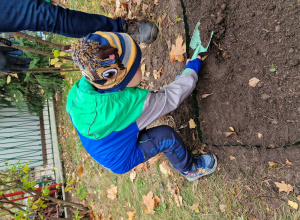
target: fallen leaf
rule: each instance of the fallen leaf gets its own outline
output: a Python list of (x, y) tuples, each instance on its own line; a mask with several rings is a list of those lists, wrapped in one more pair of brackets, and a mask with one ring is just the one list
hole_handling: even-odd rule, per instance
[(127, 212), (128, 217), (129, 216), (128, 220), (133, 220), (135, 217), (135, 213), (133, 212)]
[(232, 156), (229, 156), (230, 160), (235, 160), (236, 158)]
[(192, 138), (195, 142), (196, 138), (194, 132), (192, 134)]
[(225, 136), (228, 137), (233, 134), (236, 135), (237, 135), (236, 132), (224, 132)]
[(196, 128), (196, 125), (194, 120), (192, 119), (190, 119), (189, 122), (189, 128), (191, 129)]
[(277, 167), (279, 165), (277, 163), (269, 161), (268, 163), (270, 167)]
[(7, 77), (7, 83), (8, 85), (11, 81), (11, 76), (9, 74)]
[(157, 73), (157, 77), (158, 79), (162, 77), (161, 76), (163, 73), (164, 67), (163, 65)]
[(299, 196), (298, 194), (297, 199), (300, 203), (300, 195)]
[(133, 181), (136, 177), (136, 172), (133, 170), (130, 174), (130, 179), (133, 183)]
[(140, 5), (142, 0), (132, 0), (132, 2), (138, 4), (136, 5)]
[(170, 175), (172, 175), (172, 171), (170, 167), (165, 163), (167, 162), (163, 162), (163, 163), (159, 165), (160, 171), (167, 177)]
[(141, 68), (142, 75), (145, 75), (145, 64), (143, 64), (142, 63)]
[(288, 205), (297, 210), (298, 208), (298, 204), (295, 202), (288, 200)]
[(175, 202), (178, 207), (181, 207), (183, 203), (182, 201), (182, 197), (180, 195), (176, 194), (172, 195), (174, 196)]
[(153, 74), (154, 79), (158, 79), (158, 77), (157, 70), (155, 70), (154, 69)]
[(143, 3), (142, 10), (143, 13), (145, 13), (149, 6), (148, 5)]
[(42, 89), (41, 92), (43, 94), (46, 92)]
[(157, 21), (158, 22), (159, 30), (162, 30), (162, 24), (166, 17), (167, 17), (167, 13), (164, 13), (163, 17), (161, 18), (160, 16)]
[(221, 212), (225, 212), (226, 205), (222, 204), (219, 204), (219, 208)]
[(143, 170), (144, 164), (145, 163), (142, 163), (137, 166), (137, 170), (140, 172)]
[(83, 168), (81, 166), (77, 171), (77, 173), (80, 175), (78, 176), (82, 175)]
[(148, 162), (150, 165), (155, 165), (162, 155), (160, 154), (157, 155), (149, 159)]
[(235, 131), (233, 127), (229, 127), (230, 130), (234, 132)]
[(260, 133), (257, 134), (259, 139), (260, 139), (264, 136)]
[(209, 94), (205, 94), (201, 96), (203, 99), (207, 98), (207, 97), (212, 95), (213, 93)]
[(154, 207), (158, 207), (157, 206), (160, 200), (158, 196), (155, 196), (154, 199)]
[(111, 188), (107, 190), (107, 198), (111, 199), (112, 200), (116, 199), (117, 197), (117, 186), (111, 185)]
[(158, 0), (154, 0), (154, 5), (158, 5)]
[(281, 183), (277, 182), (275, 182), (275, 185), (279, 188), (279, 192), (284, 191), (282, 192), (287, 192), (287, 194), (290, 194), (288, 193), (293, 191), (293, 186), (289, 185), (291, 184), (286, 184), (283, 180)]
[(199, 203), (197, 203), (195, 204), (190, 207), (192, 209), (190, 210), (196, 211), (194, 210), (198, 209), (199, 205)]
[(9, 75), (16, 77), (14, 78), (18, 78), (18, 74), (16, 73), (12, 73)]
[(145, 210), (143, 211), (147, 214), (155, 214), (154, 210), (155, 206), (155, 202), (153, 196), (153, 192), (151, 191), (145, 196), (146, 195), (141, 196), (143, 197), (143, 201), (140, 202), (145, 205), (148, 208), (144, 209)]
[(75, 127), (73, 127), (72, 132), (75, 136), (76, 133), (76, 131)]
[(249, 85), (252, 87), (256, 87), (257, 83), (261, 81), (255, 77), (251, 78), (249, 81)]
[(176, 60), (180, 62), (182, 62), (184, 61), (184, 57), (183, 55), (186, 51), (186, 46), (185, 42), (183, 45), (183, 40), (182, 36), (179, 36), (176, 40), (175, 45), (172, 45), (172, 49), (170, 53), (170, 58), (171, 62), (175, 62)]
[(293, 165), (293, 163), (291, 163), (287, 158), (286, 160), (286, 164), (291, 165)]

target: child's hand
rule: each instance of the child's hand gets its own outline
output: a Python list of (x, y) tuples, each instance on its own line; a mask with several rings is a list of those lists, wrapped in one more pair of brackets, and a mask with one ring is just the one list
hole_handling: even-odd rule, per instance
[(197, 58), (191, 61), (190, 59), (187, 60), (186, 69), (188, 68), (192, 69), (198, 74), (201, 68), (202, 64), (201, 58), (198, 54)]

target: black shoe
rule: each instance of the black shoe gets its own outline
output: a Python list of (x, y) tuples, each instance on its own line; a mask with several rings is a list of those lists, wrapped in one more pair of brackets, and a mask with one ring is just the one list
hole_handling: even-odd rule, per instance
[(127, 33), (134, 39), (140, 42), (149, 44), (155, 41), (156, 37), (157, 39), (158, 29), (154, 22), (139, 21), (133, 20), (128, 20), (125, 25), (124, 30)]

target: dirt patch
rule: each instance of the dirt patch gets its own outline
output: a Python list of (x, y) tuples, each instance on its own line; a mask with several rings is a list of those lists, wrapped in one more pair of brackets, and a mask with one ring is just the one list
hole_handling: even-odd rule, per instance
[[(280, 147), (300, 140), (300, 103), (299, 99), (300, 91), (300, 49), (299, 45), (300, 25), (298, 17), (300, 6), (299, 2), (291, 1), (258, 1), (218, 0), (213, 3), (207, 0), (200, 1), (184, 0), (189, 31), (191, 37), (196, 23), (200, 21), (201, 39), (206, 47), (211, 31), (214, 31), (213, 39), (202, 68), (196, 89), (203, 143), (208, 144), (208, 150), (217, 154), (227, 173), (234, 178), (238, 175), (251, 176), (254, 188), (266, 180), (272, 184), (268, 185), (270, 192), (279, 192), (274, 185), (274, 181), (284, 181), (300, 185), (299, 165), (300, 147), (291, 147), (275, 149), (265, 149)], [(185, 38), (184, 25), (181, 5), (179, 0), (160, 1), (160, 7), (155, 8), (155, 14), (161, 16), (167, 11), (167, 18), (163, 23), (158, 39), (149, 47), (143, 50), (147, 71), (152, 72), (164, 66), (164, 72), (160, 79), (146, 79), (147, 89), (158, 89), (171, 82), (184, 67), (184, 63), (171, 63), (168, 56), (172, 46), (179, 35)], [(191, 151), (201, 147), (196, 129), (191, 129), (187, 126), (190, 118), (195, 118), (193, 102), (192, 95), (176, 110), (170, 114), (175, 120), (176, 127)], [(282, 165), (280, 169), (275, 171), (269, 171), (268, 161), (277, 161)], [(249, 85), (249, 80), (255, 77), (260, 80), (254, 88)], [(247, 147), (213, 147), (213, 145), (247, 145)], [(233, 127), (237, 134), (226, 137), (224, 132), (230, 132), (229, 127)], [(293, 167), (287, 166), (286, 159), (294, 162)], [(205, 94), (213, 94), (206, 98), (201, 97)], [(235, 160), (230, 160), (228, 156), (234, 156)], [(295, 188), (295, 193), (299, 194), (299, 188)]]

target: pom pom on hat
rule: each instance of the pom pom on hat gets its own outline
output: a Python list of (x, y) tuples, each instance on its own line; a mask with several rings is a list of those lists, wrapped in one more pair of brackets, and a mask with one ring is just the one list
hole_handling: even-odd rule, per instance
[(71, 45), (71, 52), (73, 60), (80, 68), (84, 77), (88, 80), (101, 92), (110, 92), (123, 90), (128, 84), (134, 76), (138, 69), (141, 61), (141, 50), (135, 41), (127, 34), (123, 33), (101, 32), (96, 32), (76, 41), (75, 43)]

